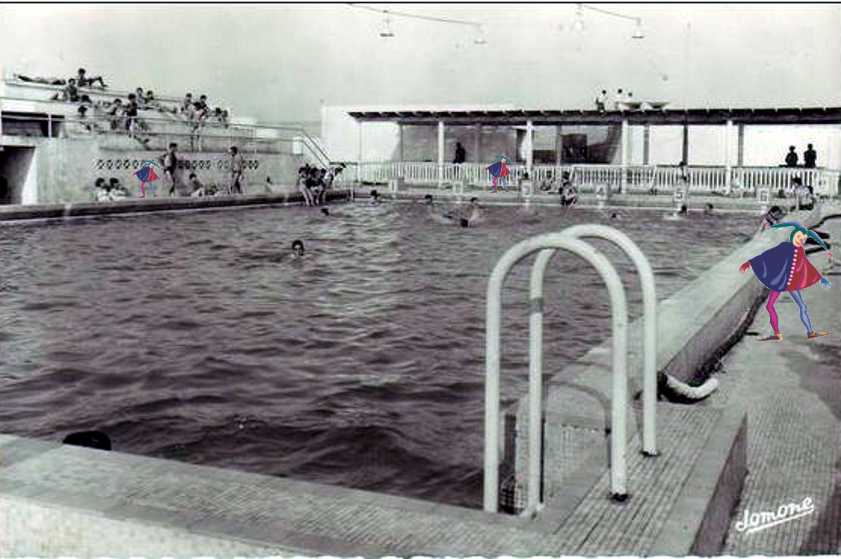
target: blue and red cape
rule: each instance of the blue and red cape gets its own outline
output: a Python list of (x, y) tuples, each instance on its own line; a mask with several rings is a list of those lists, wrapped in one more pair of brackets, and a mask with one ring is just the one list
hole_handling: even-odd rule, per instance
[(820, 281), (822, 276), (812, 264), (807, 259), (803, 246), (796, 246), (791, 242), (783, 242), (750, 260), (751, 267), (758, 280), (768, 288), (774, 291), (795, 291), (806, 288)]

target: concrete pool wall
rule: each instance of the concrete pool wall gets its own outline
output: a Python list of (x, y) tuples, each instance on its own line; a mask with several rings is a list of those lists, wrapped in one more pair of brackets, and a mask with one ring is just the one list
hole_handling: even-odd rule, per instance
[[(85, 202), (79, 203), (0, 206), (0, 223), (7, 222), (105, 216), (132, 215), (146, 213), (189, 211), (207, 211), (231, 208), (266, 207), (280, 205), (300, 205), (304, 203), (304, 197), (299, 193), (287, 188), (282, 191), (269, 194), (251, 194), (232, 196), (220, 196), (193, 198), (189, 197), (139, 199), (128, 199), (120, 201), (103, 203), (95, 202)], [(327, 193), (327, 201), (342, 201), (350, 199), (352, 195), (350, 190), (335, 189)]]
[[(14, 202), (28, 204), (76, 203), (91, 201), (91, 190), (96, 178), (117, 178), (135, 194), (139, 192), (139, 180), (132, 175), (147, 160), (157, 161), (164, 150), (143, 150), (136, 141), (126, 138), (82, 138), (54, 139), (4, 136), (2, 140), (4, 146), (28, 156), (20, 177), (9, 176)], [(297, 168), (304, 163), (303, 157), (287, 153), (242, 153), (246, 164), (245, 176), (252, 189), (261, 188), (268, 175), (275, 184), (294, 184)], [(211, 152), (188, 152), (179, 154), (180, 164), (177, 173), (180, 183), (186, 186), (189, 173), (194, 171), (203, 183), (225, 185), (230, 181), (230, 156), (224, 151)], [(157, 169), (160, 179), (154, 183), (160, 193), (166, 188), (160, 163)]]
[[(597, 453), (570, 453), (582, 442), (606, 449), (604, 402), (609, 402), (609, 353), (601, 345), (555, 377), (549, 385), (546, 435), (547, 509), (535, 521), (382, 494), (110, 452), (104, 452), (0, 435), (0, 556), (48, 555), (109, 556), (322, 554), (379, 556), (388, 554), (471, 555), (648, 554), (657, 551), (673, 555), (719, 552), (721, 526), (729, 526), (731, 502), (738, 497), (744, 473), (744, 443), (747, 433), (743, 412), (736, 406), (658, 406), (664, 455), (654, 460), (664, 471), (629, 476), (630, 501), (620, 506), (608, 505), (599, 488), (607, 462)], [(733, 273), (742, 261), (778, 241), (778, 231), (743, 245), (690, 285), (659, 305), (662, 336), (657, 360), (661, 370), (687, 380), (742, 320), (752, 302), (763, 296), (750, 275)], [(630, 337), (629, 377), (634, 388), (639, 386), (639, 336)], [(594, 471), (576, 486), (559, 484), (576, 465), (586, 464)], [(643, 529), (612, 530), (630, 518), (652, 518)], [(794, 217), (809, 225), (818, 221), (821, 211)], [(512, 457), (527, 433), (520, 431), (508, 447)], [(553, 478), (565, 458), (576, 462)], [(692, 443), (693, 452), (671, 453), (681, 445)], [(556, 441), (573, 440), (574, 444), (560, 449)], [(564, 398), (579, 396), (576, 409)], [(578, 424), (570, 422), (569, 411), (576, 410)], [(596, 438), (578, 438), (576, 433), (596, 434)]]

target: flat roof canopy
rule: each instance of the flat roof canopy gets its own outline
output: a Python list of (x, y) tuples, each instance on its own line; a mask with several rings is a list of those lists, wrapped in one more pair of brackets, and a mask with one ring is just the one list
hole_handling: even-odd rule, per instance
[(511, 110), (395, 111), (349, 111), (349, 115), (360, 121), (388, 121), (410, 125), (436, 125), (441, 120), (447, 125), (524, 125), (530, 120), (535, 125), (603, 125), (618, 124), (627, 119), (631, 125), (650, 124), (672, 124), (709, 125), (724, 124), (730, 119), (736, 124), (795, 125), (818, 124), (841, 124), (841, 107), (786, 108), (684, 109), (614, 110), (605, 111), (591, 110)]

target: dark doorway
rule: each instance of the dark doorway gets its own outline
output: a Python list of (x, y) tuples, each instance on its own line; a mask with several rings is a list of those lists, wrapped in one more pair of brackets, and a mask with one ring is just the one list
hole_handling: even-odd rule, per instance
[(5, 146), (0, 153), (0, 205), (17, 204), (23, 203), (25, 197), (24, 193), (27, 189), (38, 188), (34, 183), (34, 176), (31, 169), (33, 161), (34, 148)]

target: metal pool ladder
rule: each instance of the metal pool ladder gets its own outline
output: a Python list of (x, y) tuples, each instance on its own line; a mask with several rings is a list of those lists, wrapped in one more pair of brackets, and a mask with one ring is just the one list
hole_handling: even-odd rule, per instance
[(611, 302), (612, 316), (612, 359), (613, 377), (611, 415), (611, 442), (610, 455), (611, 491), (614, 499), (623, 500), (627, 497), (626, 479), (627, 339), (628, 318), (625, 292), (616, 270), (603, 254), (581, 239), (595, 237), (610, 241), (624, 251), (634, 264), (640, 278), (644, 311), (643, 366), (643, 455), (656, 456), (656, 380), (657, 330), (655, 285), (653, 271), (642, 251), (627, 235), (611, 227), (591, 224), (573, 226), (561, 232), (539, 235), (516, 244), (501, 257), (491, 274), (487, 290), (485, 414), (484, 497), (484, 510), (490, 512), (498, 511), (500, 437), (500, 343), (502, 291), (505, 279), (513, 267), (530, 254), (538, 252), (530, 277), (529, 374), (528, 420), (528, 492), (526, 514), (536, 513), (540, 505), (542, 431), (543, 291), (544, 275), (549, 262), (559, 249), (576, 254), (595, 267), (606, 284)]

